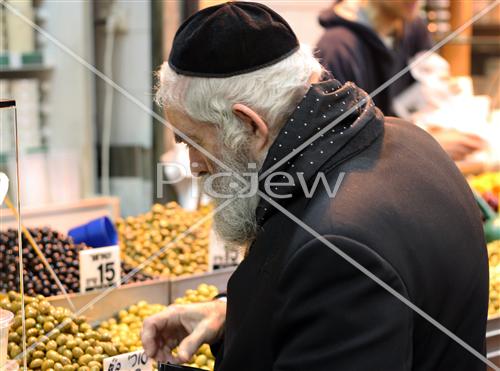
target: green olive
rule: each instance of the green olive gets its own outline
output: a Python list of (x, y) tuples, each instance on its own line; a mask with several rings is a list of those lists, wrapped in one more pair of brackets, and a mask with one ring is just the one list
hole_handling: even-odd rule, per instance
[(43, 363), (42, 364), (42, 371), (45, 371), (49, 369), (53, 368), (55, 362), (54, 361), (49, 359), (45, 359)]
[(57, 336), (56, 341), (59, 346), (64, 345), (67, 343), (67, 339), (68, 340), (66, 335), (65, 334), (61, 334)]
[(78, 371), (90, 371), (90, 368), (86, 366), (82, 366), (78, 368)]
[(107, 356), (103, 354), (96, 354), (94, 355), (93, 356), (93, 360), (98, 362), (102, 363), (105, 358), (107, 358)]
[(49, 315), (45, 317), (44, 322), (55, 322), (55, 317), (51, 315)]
[(22, 326), (22, 317), (20, 314), (15, 316), (11, 326), (14, 330), (15, 327), (16, 329), (21, 326)]
[(100, 367), (90, 367), (90, 371), (99, 371), (100, 369)]
[(39, 334), (39, 330), (36, 328), (31, 328), (26, 331), (26, 335), (29, 337), (33, 336), (37, 336)]
[(16, 344), (14, 344), (14, 345), (11, 349), (9, 353), (11, 359), (13, 359), (18, 355), (21, 353), (22, 349)]
[(19, 326), (16, 330), (15, 332), (20, 336), (24, 335), (23, 334), (23, 330), (22, 326)]
[(54, 327), (54, 323), (50, 321), (46, 321), (45, 323), (44, 321), (43, 328), (46, 333), (48, 333), (53, 330), (55, 326)]
[(25, 322), (25, 326), (27, 330), (28, 329), (34, 328), (37, 322), (34, 318), (27, 318)]
[(46, 353), (46, 357), (49, 359), (53, 360), (55, 362), (59, 362), (61, 357), (60, 354), (53, 350), (50, 350)]
[(34, 336), (30, 336), (27, 340), (27, 345), (31, 346), (33, 344), (37, 343), (38, 341), (37, 337)]
[(46, 348), (44, 343), (40, 341), (40, 337), (38, 340), (38, 342), (35, 347), (36, 350), (41, 351), (45, 353)]
[(32, 360), (29, 365), (30, 369), (34, 369), (41, 368), (43, 361), (42, 359), (37, 358)]
[(100, 340), (103, 342), (110, 342), (112, 339), (111, 334), (110, 334), (106, 332), (100, 335)]
[(105, 343), (103, 348), (105, 353), (110, 356), (114, 356), (117, 354), (117, 350), (115, 346), (111, 343)]
[(69, 358), (65, 356), (61, 356), (59, 362), (64, 366), (71, 365), (71, 361), (70, 358)]
[(71, 333), (74, 335), (76, 335), (79, 331), (79, 326), (75, 323), (71, 323), (69, 331)]
[(91, 326), (88, 323), (84, 322), (82, 323), (81, 323), (79, 327), (80, 331), (80, 332), (84, 332), (84, 333), (89, 330), (91, 330)]
[(100, 369), (102, 365), (100, 365), (102, 364), (96, 361), (91, 361), (88, 363), (88, 367), (92, 368), (94, 367), (98, 367), (96, 368)]
[(76, 347), (76, 341), (72, 339), (71, 339), (66, 342), (66, 348), (70, 349), (74, 349), (72, 348)]
[(65, 349), (61, 354), (66, 357), (70, 359), (74, 358), (73, 357), (72, 351), (69, 349)]
[(85, 317), (81, 316), (77, 317), (74, 320), (74, 322), (78, 325), (80, 325), (86, 321)]
[(56, 362), (54, 365), (54, 371), (62, 371), (63, 369), (63, 365), (60, 363)]
[(85, 351), (86, 354), (93, 355), (98, 353), (96, 352), (94, 347), (90, 346), (85, 350)]
[(11, 343), (20, 343), (21, 341), (21, 337), (18, 333), (14, 332), (10, 332), (8, 336), (8, 341)]
[(32, 358), (36, 359), (40, 358), (44, 358), (45, 354), (43, 351), (42, 351), (37, 350), (32, 353)]
[(56, 350), (57, 348), (57, 342), (54, 340), (49, 340), (46, 345), (46, 349), (49, 350)]
[(82, 341), (81, 345), (80, 343), (80, 348), (85, 351), (90, 345), (90, 343), (86, 340), (84, 341)]
[[(51, 339), (55, 339), (53, 340), (57, 339), (57, 338), (60, 334), (60, 330), (58, 328), (54, 328), (51, 332), (50, 330), (50, 334), (49, 338)], [(45, 327), (45, 324), (44, 325)]]
[(72, 349), (72, 353), (73, 357), (77, 359), (84, 354), (84, 351), (79, 347), (75, 347)]
[(48, 302), (44, 301), (40, 302), (38, 307), (40, 312), (45, 315), (49, 314), (50, 310), (50, 304)]
[(57, 348), (57, 353), (61, 354), (67, 349), (65, 345), (62, 345)]
[(25, 307), (25, 314), (26, 318), (31, 318), (35, 319), (38, 314), (37, 310), (30, 305)]
[(95, 353), (98, 354), (102, 354), (104, 351), (102, 346), (98, 345), (94, 346)]
[(74, 369), (73, 365), (66, 365), (63, 367), (63, 371), (73, 371)]
[(92, 356), (88, 354), (84, 354), (78, 358), (78, 362), (80, 366), (86, 365), (92, 360)]

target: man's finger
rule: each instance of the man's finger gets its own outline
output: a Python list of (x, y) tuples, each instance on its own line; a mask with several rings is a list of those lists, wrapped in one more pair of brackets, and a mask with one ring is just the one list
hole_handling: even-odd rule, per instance
[(162, 312), (152, 316), (146, 319), (143, 323), (143, 327), (141, 335), (141, 338), (145, 352), (149, 357), (154, 358), (156, 353), (158, 350), (158, 342), (161, 338), (161, 332), (164, 331), (168, 323), (169, 319), (171, 319), (174, 314), (174, 307), (169, 307)]
[(178, 362), (183, 363), (188, 362), (191, 358), (205, 341), (206, 337), (207, 327), (203, 320), (194, 330), (194, 331), (181, 342), (178, 348)]

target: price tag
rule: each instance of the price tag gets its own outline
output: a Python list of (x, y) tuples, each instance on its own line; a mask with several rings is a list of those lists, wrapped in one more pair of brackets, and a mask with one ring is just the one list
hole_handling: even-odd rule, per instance
[(119, 246), (115, 245), (116, 246), (103, 247), (79, 251), (80, 275), (80, 292), (86, 292), (109, 287), (115, 284), (118, 286), (120, 284), (121, 274), (121, 263)]
[(152, 371), (153, 367), (153, 363), (146, 355), (142, 349), (138, 351), (132, 352), (119, 355), (113, 357), (105, 358), (103, 361), (103, 370), (106, 371)]
[(7, 175), (2, 172), (0, 172), (0, 205), (4, 203), (3, 202), (8, 192), (9, 186), (9, 179)]

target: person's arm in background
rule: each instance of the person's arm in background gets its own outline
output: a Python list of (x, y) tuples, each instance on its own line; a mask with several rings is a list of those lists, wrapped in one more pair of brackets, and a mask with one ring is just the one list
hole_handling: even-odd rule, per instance
[[(291, 257), (280, 278), (278, 289), (275, 338), (273, 342), (276, 358), (272, 371), (330, 371), (334, 369), (343, 371), (366, 370), (393, 370), (404, 371), (411, 370), (413, 314), (409, 308), (321, 242), (314, 240), (304, 246)], [(336, 236), (325, 236), (328, 240), (406, 297), (406, 290), (402, 280), (390, 264), (366, 246), (350, 239)]]
[[(476, 135), (471, 133), (466, 133), (453, 129), (444, 128), (434, 125), (428, 125), (423, 128), (434, 137), (453, 160), (458, 161), (464, 160), (467, 156), (473, 153), (484, 149), (486, 145), (483, 139)], [(417, 53), (431, 49), (434, 43), (425, 21), (420, 17), (413, 20), (410, 30), (412, 37), (412, 57), (416, 55)]]

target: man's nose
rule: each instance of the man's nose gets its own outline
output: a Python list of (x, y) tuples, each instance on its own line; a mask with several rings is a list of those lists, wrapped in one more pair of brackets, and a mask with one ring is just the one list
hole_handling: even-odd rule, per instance
[(201, 154), (197, 149), (191, 148), (189, 149), (190, 165), (191, 173), (196, 177), (201, 176), (208, 172), (209, 170), (208, 168), (205, 160)]

